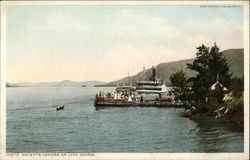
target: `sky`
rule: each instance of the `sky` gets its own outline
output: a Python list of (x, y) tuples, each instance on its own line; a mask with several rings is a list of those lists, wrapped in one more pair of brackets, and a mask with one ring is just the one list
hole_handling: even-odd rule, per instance
[(102, 5), (98, 4), (84, 5), (15, 5), (7, 6), (6, 23), (7, 27), (6, 36), (6, 76), (7, 82), (17, 83), (18, 82), (46, 82), (67, 80), (78, 81), (82, 81), (97, 80), (107, 82), (117, 80), (128, 75), (133, 75), (141, 71), (144, 67), (149, 68), (158, 64), (168, 62), (196, 57), (196, 48), (202, 44), (212, 46), (215, 41), (221, 51), (226, 49), (237, 48), (243, 48), (243, 6), (231, 7), (201, 7), (200, 5), (154, 4), (106, 4)]

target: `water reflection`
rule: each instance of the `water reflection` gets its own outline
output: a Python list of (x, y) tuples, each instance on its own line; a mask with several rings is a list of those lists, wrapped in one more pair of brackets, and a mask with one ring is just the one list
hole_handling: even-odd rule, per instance
[[(235, 152), (243, 152), (244, 141), (243, 138), (243, 129), (237, 125), (223, 120), (212, 120), (206, 119), (202, 120), (196, 121), (198, 125), (197, 124), (197, 129), (195, 132), (196, 137), (198, 142), (198, 145), (194, 152), (204, 152), (208, 153), (215, 152), (225, 152), (225, 150), (231, 150)], [(234, 145), (235, 141), (238, 141), (238, 145)]]

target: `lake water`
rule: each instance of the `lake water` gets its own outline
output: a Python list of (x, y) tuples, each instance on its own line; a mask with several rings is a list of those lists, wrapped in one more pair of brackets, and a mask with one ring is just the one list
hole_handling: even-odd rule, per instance
[[(23, 88), (7, 88), (7, 134), (7, 152), (22, 153), (24, 152), (29, 153), (48, 152), (53, 153), (74, 152), (79, 153), (114, 152), (118, 152), (122, 153), (126, 152), (153, 153), (170, 153), (193, 152), (243, 152), (243, 132), (235, 125), (230, 123), (214, 122), (206, 122), (198, 123), (180, 116), (184, 109), (172, 108), (138, 107), (129, 107), (107, 108), (95, 110), (94, 104), (94, 95), (100, 91), (114, 91), (114, 88), (28, 88)], [(65, 109), (60, 111), (55, 110), (56, 104), (65, 105)]]

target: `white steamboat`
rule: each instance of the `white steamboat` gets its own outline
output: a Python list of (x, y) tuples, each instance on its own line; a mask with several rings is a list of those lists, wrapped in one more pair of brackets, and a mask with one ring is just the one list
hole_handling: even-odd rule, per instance
[(136, 86), (136, 92), (139, 94), (159, 94), (161, 96), (162, 93), (166, 93), (167, 92), (167, 88), (164, 82), (159, 79), (156, 78), (156, 70), (153, 66), (152, 69), (152, 75), (149, 79), (148, 81), (142, 80), (144, 81), (137, 81)]

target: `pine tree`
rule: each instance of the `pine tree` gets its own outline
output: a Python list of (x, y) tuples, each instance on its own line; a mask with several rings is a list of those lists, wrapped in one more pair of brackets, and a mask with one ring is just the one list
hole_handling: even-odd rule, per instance
[(233, 75), (229, 73), (229, 67), (226, 60), (223, 56), (223, 55), (219, 50), (219, 49), (215, 42), (211, 49), (208, 47), (202, 44), (202, 46), (198, 47), (197, 48), (198, 52), (196, 54), (197, 56), (193, 62), (193, 64), (187, 64), (187, 68), (196, 71), (198, 74), (194, 77), (189, 78), (188, 82), (192, 82), (192, 88), (194, 95), (196, 99), (201, 101), (205, 101), (205, 97), (209, 96), (210, 92), (209, 87), (216, 82), (217, 76), (218, 73), (219, 81), (223, 86), (227, 87), (230, 85), (231, 79), (231, 75)]

